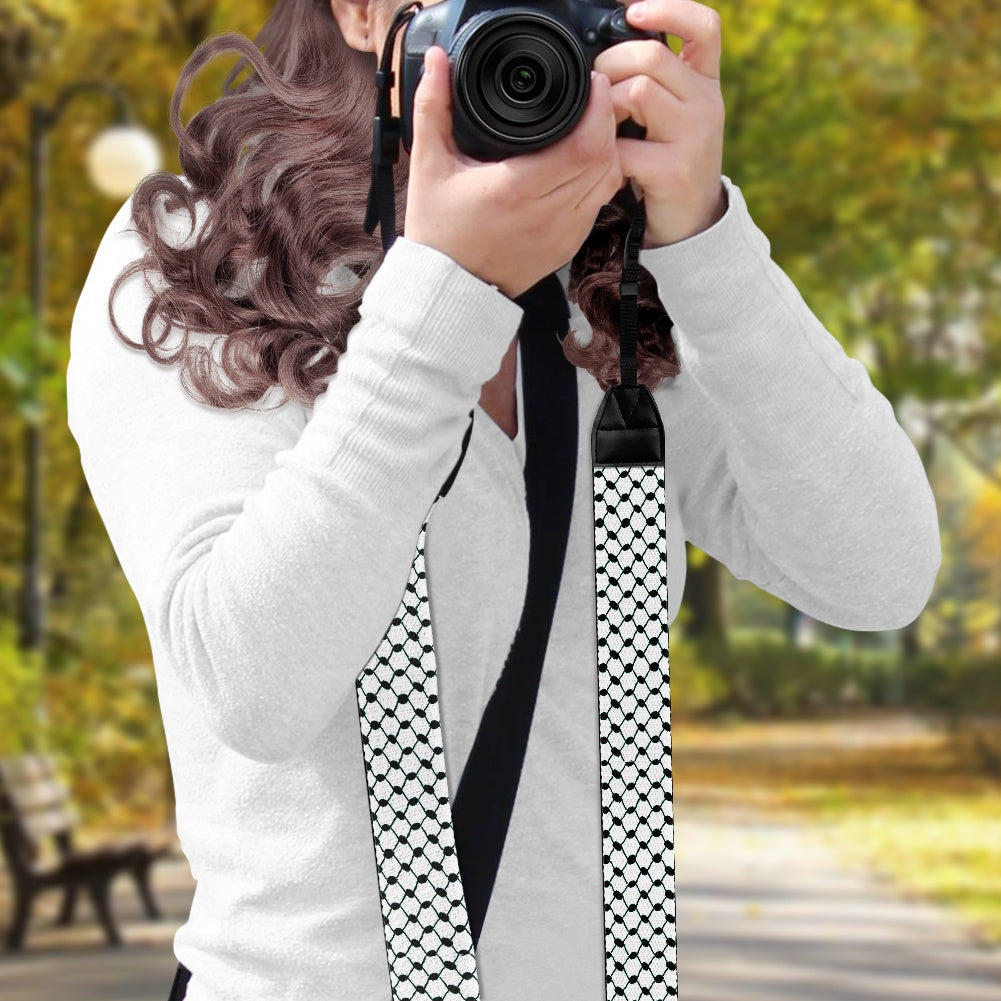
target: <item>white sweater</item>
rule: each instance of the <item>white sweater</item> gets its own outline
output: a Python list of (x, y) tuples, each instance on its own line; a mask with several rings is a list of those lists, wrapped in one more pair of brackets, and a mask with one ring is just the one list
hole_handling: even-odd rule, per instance
[[(453, 791), (519, 619), (527, 576), (528, 541), (520, 364), (518, 438), (511, 440), (477, 403), (482, 384), (496, 373), (523, 315), (519, 305), (433, 248), (399, 237), (368, 287), (337, 374), (313, 406), (225, 411), (198, 405), (182, 391), (177, 372), (122, 344), (112, 332), (105, 303), (114, 275), (146, 249), (129, 226), (130, 199), (115, 216), (98, 250), (74, 314), (67, 382), (69, 420), (89, 486), (149, 631), (176, 796), (179, 837), (198, 885), (189, 918), (175, 934), (175, 955), (193, 972), (188, 1001), (388, 1001), (391, 997), (354, 686), (403, 596), (420, 526), (456, 459), (471, 407), (476, 413), (468, 451), (451, 490), (433, 509), (426, 542), (447, 767)], [(640, 252), (674, 325), (683, 372), (654, 391), (667, 433), (669, 621), (676, 617), (684, 586), (686, 538), (732, 571), (823, 621), (854, 630), (892, 629), (913, 621), (928, 600), (941, 559), (936, 505), (917, 452), (861, 364), (844, 353), (770, 256), (769, 242), (751, 220), (739, 188), (725, 177), (730, 207), (713, 227), (682, 242)], [(518, 796), (476, 958), (484, 1001), (604, 1001), (604, 973), (590, 429), (602, 392), (590, 373), (577, 369), (580, 411), (576, 498), (563, 579)], [(137, 340), (150, 292), (134, 277), (116, 299), (116, 314), (127, 336)], [(587, 336), (588, 323), (574, 303), (571, 324)]]

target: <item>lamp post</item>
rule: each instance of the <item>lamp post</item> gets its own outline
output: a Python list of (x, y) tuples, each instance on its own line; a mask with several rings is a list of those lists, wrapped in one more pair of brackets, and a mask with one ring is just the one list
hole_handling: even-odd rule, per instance
[(111, 97), (116, 105), (117, 125), (101, 133), (87, 152), (87, 166), (90, 179), (97, 189), (109, 197), (126, 198), (144, 176), (160, 167), (160, 155), (156, 141), (147, 131), (136, 125), (123, 92), (107, 81), (79, 81), (64, 88), (51, 108), (35, 104), (30, 109), (31, 244), (30, 281), (34, 321), (29, 362), (29, 402), (24, 442), (26, 466), (25, 517), (26, 529), (23, 562), (23, 584), (18, 645), (20, 650), (35, 651), (43, 657), (46, 627), (45, 604), (42, 586), (42, 551), (41, 541), (42, 507), (41, 473), (42, 435), (41, 395), (39, 391), (39, 350), (45, 327), (45, 234), (48, 158), (48, 135), (73, 97), (84, 91), (100, 91)]

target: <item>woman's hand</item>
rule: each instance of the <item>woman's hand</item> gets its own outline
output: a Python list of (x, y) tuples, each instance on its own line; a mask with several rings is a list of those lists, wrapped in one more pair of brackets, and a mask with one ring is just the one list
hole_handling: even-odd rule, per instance
[(636, 28), (669, 33), (684, 40), (681, 54), (675, 54), (660, 39), (635, 40), (618, 43), (599, 53), (592, 68), (610, 78), (617, 123), (629, 118), (648, 129), (645, 140), (617, 137), (616, 143), (623, 175), (633, 179), (642, 190), (647, 220), (644, 248), (677, 242), (704, 230), (720, 219), (727, 209), (727, 195), (721, 179), (724, 114), (724, 105), (720, 88), (721, 22), (717, 11), (695, 0), (635, 0), (627, 5), (627, 21)]
[(410, 158), (407, 205), (404, 231), (409, 239), (434, 247), (513, 299), (570, 260), (586, 239), (602, 206), (612, 199), (625, 182), (616, 145), (616, 121), (609, 83), (596, 73), (585, 112), (571, 133), (547, 147), (494, 162), (481, 162), (464, 155), (454, 141), (449, 56), (441, 46), (431, 45), (426, 51), (426, 68), (417, 88), (414, 106), (414, 137)]

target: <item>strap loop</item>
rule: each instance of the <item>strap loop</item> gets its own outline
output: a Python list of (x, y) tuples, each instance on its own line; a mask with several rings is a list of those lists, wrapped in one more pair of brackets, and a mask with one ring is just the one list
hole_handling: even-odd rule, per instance
[(423, 6), (421, 0), (412, 0), (396, 10), (385, 40), (376, 77), (376, 111), (373, 124), (372, 168), (366, 213), (363, 225), (365, 233), (372, 234), (377, 224), (380, 228), (384, 255), (396, 239), (396, 219), (395, 190), (393, 166), (398, 162), (401, 139), (401, 125), (399, 117), (392, 114), (391, 91), (395, 78), (391, 65), (395, 36), (402, 26), (409, 22)]

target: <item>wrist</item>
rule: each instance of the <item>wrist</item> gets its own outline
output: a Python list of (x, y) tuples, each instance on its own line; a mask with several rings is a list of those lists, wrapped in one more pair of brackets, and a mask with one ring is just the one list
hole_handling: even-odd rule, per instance
[(650, 206), (647, 215), (647, 224), (642, 245), (642, 249), (653, 249), (681, 242), (708, 230), (724, 216), (729, 204), (728, 193), (721, 179), (716, 194), (716, 200), (692, 222), (679, 221), (675, 210), (671, 219), (665, 211), (665, 220), (660, 220), (657, 206)]

